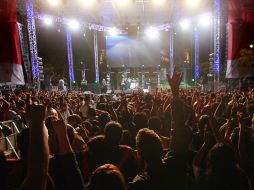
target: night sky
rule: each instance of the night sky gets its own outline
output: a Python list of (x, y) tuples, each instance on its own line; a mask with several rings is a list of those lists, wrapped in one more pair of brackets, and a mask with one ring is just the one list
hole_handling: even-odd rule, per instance
[[(68, 80), (68, 60), (67, 51), (66, 36), (66, 32), (64, 28), (56, 27), (58, 26), (52, 27), (47, 27), (39, 23), (37, 29), (38, 56), (43, 58), (43, 62), (53, 66), (58, 74), (67, 78)], [(93, 62), (94, 64), (93, 43), (93, 36), (92, 31), (89, 30), (85, 32), (72, 32), (72, 43), (73, 53), (74, 69), (75, 81), (81, 81), (81, 73), (82, 69), (81, 62), (85, 62), (87, 70), (86, 74), (89, 81), (94, 81), (94, 67)], [(84, 38), (84, 33), (86, 34)]]

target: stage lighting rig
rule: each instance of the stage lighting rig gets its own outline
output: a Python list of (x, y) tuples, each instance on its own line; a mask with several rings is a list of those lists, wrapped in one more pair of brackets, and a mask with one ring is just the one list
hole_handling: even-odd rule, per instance
[(182, 30), (186, 30), (190, 28), (190, 21), (186, 19), (183, 20), (179, 22), (181, 23), (179, 23), (182, 29)]
[(71, 20), (68, 22), (68, 26), (71, 30), (76, 31), (80, 28), (80, 23), (76, 20)]
[(62, 0), (47, 0), (48, 3), (52, 6), (56, 6), (60, 5), (61, 1)]
[(111, 27), (113, 28), (109, 28), (108, 31), (108, 35), (111, 36), (116, 36), (121, 33), (120, 32), (116, 27), (115, 27)]
[(53, 24), (53, 19), (52, 18), (47, 16), (48, 17), (44, 17), (43, 20), (44, 24), (48, 26), (54, 25)]
[(201, 4), (201, 0), (186, 0), (186, 4), (188, 8), (192, 8), (190, 9), (196, 8)]
[(157, 28), (150, 26), (152, 27), (147, 28), (145, 31), (145, 35), (150, 39), (157, 39), (159, 37), (159, 33), (158, 29), (155, 29)]
[(209, 13), (205, 13), (201, 15), (200, 15), (198, 19), (198, 25), (204, 27), (205, 27), (209, 26), (212, 22), (212, 15)]
[(117, 6), (123, 7), (128, 6), (131, 2), (131, 0), (115, 0), (112, 2), (116, 3)]
[(86, 7), (91, 7), (95, 5), (97, 1), (95, 0), (81, 0), (79, 1), (83, 3), (82, 4)]
[(167, 0), (152, 0), (152, 3), (156, 6), (160, 6), (165, 4)]

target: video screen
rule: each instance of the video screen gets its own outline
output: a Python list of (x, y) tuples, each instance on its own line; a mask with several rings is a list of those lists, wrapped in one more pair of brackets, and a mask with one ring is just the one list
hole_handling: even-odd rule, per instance
[(160, 58), (160, 53), (161, 49), (160, 44), (160, 39), (153, 39), (155, 40), (147, 39), (145, 36), (141, 38), (137, 38), (126, 36), (116, 36), (112, 37), (108, 36), (106, 39), (106, 47), (108, 64), (112, 67), (142, 67), (144, 64), (144, 67), (155, 67), (159, 65), (161, 61)]

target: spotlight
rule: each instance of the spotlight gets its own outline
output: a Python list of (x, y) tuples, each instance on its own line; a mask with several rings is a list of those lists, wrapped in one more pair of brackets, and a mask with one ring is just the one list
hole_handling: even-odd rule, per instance
[(56, 6), (60, 4), (61, 2), (61, 0), (48, 0), (48, 3), (53, 6)]
[(185, 19), (181, 21), (180, 20), (180, 25), (183, 30), (187, 30), (190, 26), (190, 21), (186, 19)]
[(80, 23), (78, 21), (74, 20), (70, 20), (68, 23), (69, 28), (74, 31), (78, 30), (80, 27)]
[(212, 22), (212, 15), (210, 13), (207, 13), (200, 15), (198, 19), (198, 24), (203, 27), (205, 27), (209, 26)]
[(152, 0), (152, 3), (157, 6), (163, 5), (166, 1), (167, 0)]
[(200, 4), (200, 0), (186, 0), (186, 5), (190, 8), (195, 8)]
[(109, 29), (108, 32), (109, 36), (117, 36), (119, 34), (119, 30), (117, 28), (113, 27)]
[(81, 0), (84, 6), (89, 7), (93, 6), (95, 4), (96, 0)]
[(123, 6), (121, 7), (126, 6), (129, 4), (130, 4), (130, 0), (115, 0), (115, 3), (119, 6)]
[(249, 47), (252, 49), (254, 47), (253, 43), (252, 45), (251, 43)]
[(53, 24), (53, 19), (50, 17), (44, 17), (43, 21), (45, 25), (50, 26)]
[(157, 39), (159, 36), (159, 31), (155, 28), (153, 27), (149, 27), (149, 28), (145, 30), (145, 33), (148, 38), (153, 39)]

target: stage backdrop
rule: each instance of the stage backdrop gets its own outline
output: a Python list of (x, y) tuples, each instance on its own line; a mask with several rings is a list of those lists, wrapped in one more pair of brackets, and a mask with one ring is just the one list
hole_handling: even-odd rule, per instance
[(226, 78), (238, 78), (254, 76), (254, 48), (249, 48), (252, 43), (254, 46), (254, 11), (249, 9), (254, 6), (254, 0), (251, 0), (249, 6), (247, 7), (242, 4), (246, 1), (241, 2), (237, 0), (228, 1), (229, 16), (228, 19), (228, 54), (227, 69)]
[(161, 53), (161, 40), (159, 39), (150, 40), (144, 37), (136, 38), (138, 37), (120, 36), (115, 36), (111, 37), (109, 35), (106, 39), (106, 46), (107, 60), (108, 64), (112, 67), (122, 67), (123, 65), (126, 67), (142, 67), (143, 64), (145, 68), (146, 67), (154, 67), (158, 66), (161, 62), (160, 51)]
[(0, 83), (9, 84), (20, 84), (18, 85), (24, 84), (24, 78), (22, 66), (21, 54), (18, 31), (17, 17), (16, 4), (16, 0), (1, 0), (0, 3)]

